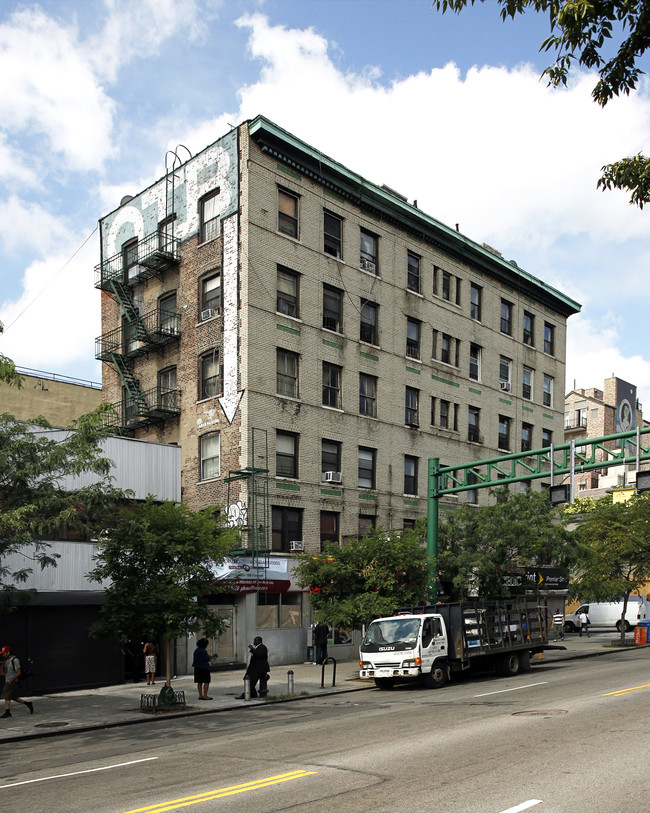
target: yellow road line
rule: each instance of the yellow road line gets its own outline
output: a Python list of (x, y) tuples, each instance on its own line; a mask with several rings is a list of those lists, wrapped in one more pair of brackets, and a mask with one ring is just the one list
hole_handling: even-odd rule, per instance
[(261, 788), (315, 774), (315, 771), (303, 771), (299, 770), (273, 776), (262, 779), (210, 791), (192, 796), (177, 799), (127, 811), (124, 813), (160, 813), (171, 810), (244, 792)]
[(645, 684), (643, 685), (620, 690), (613, 692), (607, 693), (603, 696), (615, 696), (622, 695), (627, 693), (644, 689), (650, 688), (650, 684)]

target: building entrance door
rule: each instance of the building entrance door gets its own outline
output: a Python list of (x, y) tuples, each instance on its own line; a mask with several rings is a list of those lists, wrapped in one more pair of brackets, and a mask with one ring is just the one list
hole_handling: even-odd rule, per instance
[(219, 652), (219, 660), (235, 660), (236, 646), (236, 636), (235, 609), (231, 607), (214, 607), (213, 609), (219, 617), (224, 620), (226, 627), (221, 635), (214, 638), (212, 643), (213, 651)]

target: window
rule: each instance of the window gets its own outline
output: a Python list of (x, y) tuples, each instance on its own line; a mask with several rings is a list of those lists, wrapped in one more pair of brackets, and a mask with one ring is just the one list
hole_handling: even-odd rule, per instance
[(512, 364), (511, 360), (501, 356), (499, 366), (499, 383), (501, 391), (511, 392), (511, 370)]
[(299, 314), (299, 275), (295, 272), (278, 265), (277, 274), (277, 295), (276, 306), (277, 312), (298, 318)]
[(440, 399), (439, 425), (443, 428), (449, 428), (450, 402), (446, 400)]
[(553, 387), (554, 381), (552, 377), (544, 375), (543, 382), (543, 405), (546, 407), (553, 408)]
[(173, 233), (173, 226), (175, 219), (175, 215), (171, 215), (160, 222), (158, 228), (158, 246), (161, 251), (169, 253), (174, 253)]
[(411, 318), (407, 318), (407, 327), (406, 354), (408, 358), (420, 359), (420, 322)]
[(175, 292), (160, 299), (158, 305), (160, 332), (166, 335), (173, 336), (179, 335), (179, 315), (177, 309), (177, 296)]
[(158, 386), (159, 402), (161, 409), (176, 411), (177, 407), (177, 367), (172, 367), (159, 372), (158, 377)]
[[(467, 503), (472, 504), (478, 504), (478, 489), (471, 489), (466, 492), (466, 497)], [(466, 482), (468, 485), (478, 483), (478, 478), (477, 474), (473, 471), (468, 471), (466, 478)]]
[(376, 450), (364, 447), (359, 447), (358, 452), (358, 488), (375, 489), (375, 468)]
[(221, 274), (215, 274), (201, 280), (201, 311), (202, 319), (209, 318), (220, 312), (221, 298)]
[(322, 371), (322, 404), (325, 406), (341, 409), (342, 404), (341, 391), (341, 381), (342, 369), (341, 367), (327, 362), (323, 362)]
[(550, 447), (553, 441), (553, 434), (551, 430), (544, 428), (542, 430), (542, 448)]
[(219, 351), (215, 349), (201, 356), (200, 361), (200, 385), (199, 398), (204, 399), (214, 397), (219, 395), (221, 390), (220, 383), (220, 374)]
[(469, 378), (476, 381), (480, 381), (481, 373), (481, 351), (482, 349), (478, 344), (470, 344), (469, 369)]
[(292, 433), (276, 431), (276, 476), (294, 478), (298, 478), (298, 435)]
[(378, 237), (375, 235), (361, 228), (360, 233), (360, 269), (374, 274), (378, 274)]
[(532, 425), (526, 423), (522, 423), (521, 444), (521, 451), (524, 452), (530, 451), (532, 448), (532, 435), (533, 429)]
[(457, 277), (455, 279), (456, 290), (455, 301), (456, 305), (461, 306), (461, 279)]
[(441, 272), (440, 268), (434, 265), (433, 264), (432, 271), (433, 282), (432, 287), (432, 292), (434, 296), (438, 296), (438, 283)]
[(524, 310), (523, 319), (523, 344), (533, 347), (534, 345), (534, 315)]
[(129, 269), (134, 268), (135, 273), (138, 269), (133, 267), (138, 265), (138, 238), (134, 238), (122, 245), (122, 260), (125, 277), (130, 277), (131, 273)]
[(405, 425), (412, 427), (417, 427), (419, 424), (419, 390), (411, 387), (406, 387), (405, 396)]
[(498, 448), (502, 450), (509, 451), (510, 449), (510, 435), (511, 419), (505, 416), (499, 415), (498, 424)]
[(277, 395), (294, 398), (299, 398), (298, 377), (298, 356), (294, 353), (278, 348), (277, 351)]
[(339, 289), (324, 284), (323, 289), (323, 328), (339, 333), (342, 332), (342, 318), (343, 292)]
[(272, 551), (289, 552), (290, 547), (289, 544), (292, 541), (302, 541), (303, 537), (302, 529), (303, 523), (303, 514), (302, 509), (291, 508), (282, 506), (272, 506)]
[(321, 480), (325, 482), (327, 473), (341, 473), (341, 442), (323, 439), (321, 442)]
[(218, 188), (201, 199), (200, 204), (200, 241), (204, 243), (219, 237), (219, 188)]
[(442, 273), (442, 299), (449, 301), (451, 298), (451, 284), (452, 276), (448, 272), (444, 271)]
[(298, 239), (299, 235), (299, 197), (283, 189), (278, 189), (278, 231), (291, 237)]
[(452, 337), (444, 332), (441, 336), (441, 351), (440, 360), (444, 363), (451, 364), (451, 349)]
[(328, 543), (339, 544), (339, 537), (340, 515), (336, 512), (320, 511), (320, 548), (322, 552)]
[(435, 328), (432, 331), (432, 351), (431, 355), (432, 359), (437, 359), (438, 332)]
[(433, 426), (436, 422), (435, 418), (436, 412), (436, 399), (433, 395), (431, 398), (430, 420), (430, 424)]
[(554, 326), (550, 324), (545, 322), (544, 325), (544, 352), (550, 355), (554, 355), (554, 338), (555, 330)]
[(468, 410), (468, 441), (478, 443), (480, 442), (480, 409), (470, 406)]
[(500, 331), (505, 334), (512, 335), (512, 304), (507, 301), (502, 299), (501, 302)]
[(406, 455), (404, 456), (404, 494), (413, 495), (417, 495), (418, 491), (418, 458)]
[(360, 373), (359, 378), (359, 414), (371, 417), (377, 417), (377, 412), (376, 404), (377, 398), (377, 378), (368, 374)]
[(474, 283), (470, 283), (470, 317), (478, 321), (481, 321), (482, 302), (482, 288)]
[(533, 396), (533, 387), (534, 371), (530, 368), (524, 366), (522, 376), (522, 397), (527, 400), (532, 400)]
[(301, 593), (270, 593), (261, 591), (257, 593), (256, 624), (256, 629), (296, 628), (301, 626), (302, 610), (302, 600)]
[(408, 251), (407, 289), (417, 293), (421, 293), (420, 256)]
[(373, 515), (366, 515), (360, 514), (358, 520), (358, 534), (359, 538), (369, 533), (372, 529), (376, 527), (376, 517)]
[(201, 479), (205, 480), (217, 478), (220, 474), (220, 432), (200, 436)]
[(378, 305), (365, 299), (361, 299), (360, 318), (360, 340), (374, 345), (378, 345)]
[(339, 259), (342, 258), (342, 219), (339, 217), (325, 210), (324, 215), (324, 252), (329, 254)]

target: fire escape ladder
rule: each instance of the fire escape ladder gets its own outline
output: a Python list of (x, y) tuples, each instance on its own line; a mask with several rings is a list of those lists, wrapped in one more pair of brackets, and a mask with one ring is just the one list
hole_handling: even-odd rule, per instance
[(146, 416), (149, 410), (147, 401), (141, 389), (139, 382), (134, 373), (130, 360), (126, 357), (120, 354), (111, 354), (111, 360), (117, 370), (121, 380), (130, 400), (137, 412), (138, 416)]
[(116, 297), (120, 305), (122, 311), (131, 328), (133, 338), (143, 341), (146, 337), (147, 331), (132, 297), (130, 288), (117, 279), (110, 280), (110, 286)]

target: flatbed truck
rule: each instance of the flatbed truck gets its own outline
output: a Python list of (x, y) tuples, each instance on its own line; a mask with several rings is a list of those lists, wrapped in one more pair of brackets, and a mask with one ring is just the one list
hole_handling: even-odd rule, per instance
[(473, 599), (466, 601), (400, 609), (394, 615), (373, 620), (367, 628), (360, 649), (360, 678), (373, 678), (379, 689), (391, 689), (398, 681), (419, 680), (428, 688), (440, 688), (456, 674), (471, 670), (492, 668), (505, 677), (531, 668), (531, 656), (544, 650), (558, 648), (548, 644), (549, 617), (546, 599), (535, 596), (519, 596), (493, 600)]

